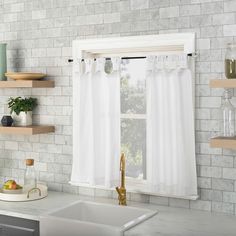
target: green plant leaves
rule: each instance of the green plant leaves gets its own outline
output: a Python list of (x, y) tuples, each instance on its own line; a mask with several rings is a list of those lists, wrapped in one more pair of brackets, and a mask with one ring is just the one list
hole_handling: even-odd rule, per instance
[(14, 111), (18, 116), (20, 112), (24, 112), (33, 111), (33, 110), (37, 105), (37, 100), (38, 99), (30, 97), (28, 98), (15, 97), (17, 98), (10, 97), (8, 101), (8, 108), (10, 108), (10, 113), (12, 114)]

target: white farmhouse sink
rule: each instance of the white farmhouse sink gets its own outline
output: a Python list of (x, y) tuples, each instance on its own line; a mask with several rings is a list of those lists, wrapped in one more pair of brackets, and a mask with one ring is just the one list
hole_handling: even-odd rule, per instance
[(151, 217), (158, 212), (146, 209), (123, 206), (119, 206), (106, 204), (89, 202), (85, 201), (79, 201), (74, 203), (60, 209), (44, 215), (40, 217), (40, 236), (122, 236), (124, 232), (130, 228)]

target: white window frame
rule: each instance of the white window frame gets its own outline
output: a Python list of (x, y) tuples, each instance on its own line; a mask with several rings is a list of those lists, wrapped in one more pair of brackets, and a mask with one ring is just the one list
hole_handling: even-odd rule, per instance
[[(139, 36), (117, 37), (106, 38), (86, 39), (82, 39), (74, 40), (72, 44), (72, 52), (74, 61), (79, 61), (83, 59), (104, 57), (125, 56), (129, 57), (134, 56), (145, 56), (150, 55), (171, 54), (182, 53), (195, 55), (195, 33), (177, 33), (173, 34), (169, 34), (151, 35)], [(145, 190), (145, 180), (138, 180), (127, 178), (127, 181), (126, 181), (129, 192), (144, 193), (152, 195), (163, 196), (162, 195)], [(193, 76), (193, 86), (194, 84), (195, 64), (194, 59), (190, 61), (190, 66)], [(182, 197), (185, 199), (197, 200), (195, 199), (197, 198), (189, 196), (191, 197)], [(98, 186), (94, 186), (94, 188), (103, 188)], [(78, 81), (73, 80), (73, 83), (78, 83)], [(73, 73), (77, 73), (75, 70)], [(73, 78), (77, 78), (74, 75)], [(193, 93), (193, 99), (195, 96)], [(142, 191), (136, 189), (142, 189)], [(174, 196), (168, 196), (171, 197), (176, 197)], [(73, 101), (74, 104), (74, 98)]]
[(117, 56), (144, 55), (154, 54), (171, 53), (182, 52), (188, 54), (195, 53), (195, 33), (179, 33), (175, 34), (167, 34), (153, 35), (137, 36), (119, 37), (109, 38), (87, 39), (82, 39), (74, 40), (72, 45), (73, 49), (73, 59), (75, 60), (80, 59)]

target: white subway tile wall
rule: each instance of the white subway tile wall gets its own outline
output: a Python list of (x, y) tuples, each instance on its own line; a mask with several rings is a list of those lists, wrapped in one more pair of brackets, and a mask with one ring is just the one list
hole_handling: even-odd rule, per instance
[[(236, 151), (231, 150), (213, 149), (209, 147), (209, 137), (219, 130), (219, 113), (217, 108), (220, 106), (222, 89), (210, 89), (207, 82), (211, 79), (224, 77), (223, 61), (227, 43), (236, 42), (236, 0), (90, 0), (0, 0), (0, 42), (8, 43), (8, 71), (34, 71), (48, 74), (48, 79), (54, 79), (57, 87), (46, 89), (0, 89), (0, 115), (8, 114), (7, 99), (11, 96), (36, 96), (39, 100), (39, 106), (34, 113), (34, 120), (39, 123), (57, 125), (55, 134), (46, 134), (31, 136), (0, 135), (0, 182), (10, 178), (14, 178), (22, 183), (25, 169), (24, 159), (30, 157), (36, 160), (35, 165), (39, 180), (47, 182), (51, 190), (67, 192), (92, 196), (116, 198), (116, 192), (82, 187), (75, 187), (68, 184), (70, 177), (72, 158), (72, 65), (66, 61), (72, 56), (72, 40), (77, 39), (93, 38), (181, 32), (196, 32), (197, 38), (196, 42), (198, 54), (196, 61), (196, 143), (198, 182), (200, 200), (194, 201), (144, 195), (132, 193), (127, 196), (131, 200), (171, 206), (188, 208), (232, 214), (236, 214)], [(236, 99), (233, 103), (236, 107)]]

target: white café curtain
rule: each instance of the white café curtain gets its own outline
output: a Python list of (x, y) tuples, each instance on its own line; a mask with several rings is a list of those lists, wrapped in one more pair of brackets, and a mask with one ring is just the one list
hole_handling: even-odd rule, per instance
[[(146, 167), (148, 188), (150, 192), (171, 196), (197, 196), (197, 181), (195, 155), (194, 119), (193, 88), (192, 75), (187, 65), (187, 56), (183, 54), (179, 55), (159, 56), (152, 56), (147, 58), (147, 153)], [(103, 71), (107, 64), (105, 60), (101, 58), (96, 60), (86, 60), (81, 63), (76, 63), (73, 68), (73, 162), (71, 179), (71, 183), (75, 185), (84, 185), (110, 187), (114, 186), (119, 179), (120, 132), (120, 75), (119, 70), (120, 60), (116, 58), (112, 58), (113, 68), (112, 73), (108, 74)]]
[(114, 185), (119, 178), (120, 132), (120, 84), (119, 67), (120, 63), (118, 58), (112, 59), (113, 68), (110, 74), (105, 73), (104, 68), (106, 64), (106, 71), (110, 69), (109, 64), (103, 57), (96, 60), (88, 59), (79, 63), (75, 63), (73, 70), (73, 162), (71, 180), (71, 184), (77, 185), (110, 187)]
[(197, 181), (195, 157), (194, 113), (193, 90), (193, 84), (191, 70), (188, 69), (187, 55), (181, 54), (180, 55), (158, 56), (153, 56), (148, 58), (147, 73), (147, 181), (152, 192), (170, 196), (197, 196)]

